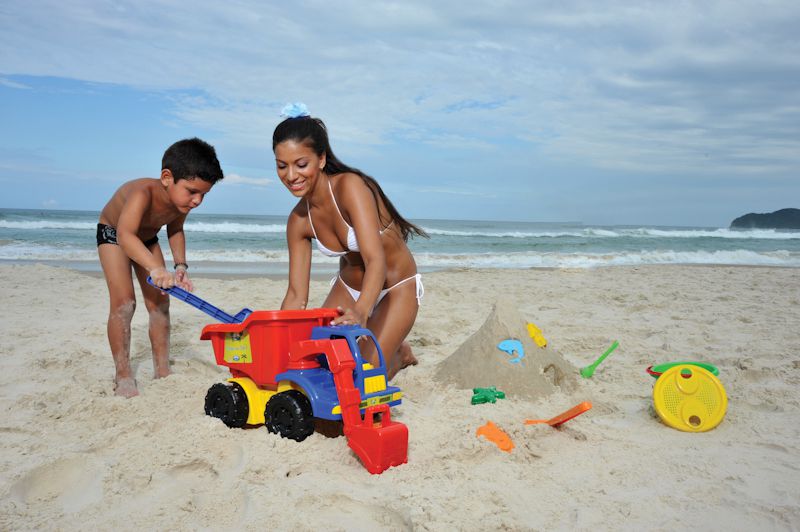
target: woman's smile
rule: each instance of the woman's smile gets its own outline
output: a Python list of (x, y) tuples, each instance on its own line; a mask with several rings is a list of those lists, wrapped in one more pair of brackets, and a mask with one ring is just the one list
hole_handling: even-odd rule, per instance
[(296, 196), (302, 196), (314, 187), (324, 164), (324, 155), (322, 158), (306, 145), (292, 141), (285, 141), (275, 146), (276, 165), (278, 176), (290, 192)]

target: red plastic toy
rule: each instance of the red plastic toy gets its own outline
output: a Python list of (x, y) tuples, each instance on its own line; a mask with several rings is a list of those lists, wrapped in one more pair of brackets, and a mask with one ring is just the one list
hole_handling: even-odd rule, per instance
[[(232, 376), (227, 383), (215, 383), (206, 394), (205, 414), (219, 418), (229, 427), (265, 424), (269, 431), (300, 442), (314, 432), (314, 419), (342, 420), (348, 443), (370, 473), (380, 473), (388, 468), (407, 462), (408, 430), (402, 423), (392, 421), (389, 407), (401, 404), (402, 393), (398, 387), (388, 385), (385, 362), (380, 347), (370, 330), (356, 326), (330, 326), (330, 321), (339, 314), (333, 309), (274, 311), (255, 311), (245, 308), (234, 316), (182, 289), (175, 287), (164, 290), (223, 323), (205, 326), (200, 339), (211, 340), (217, 364), (229, 368)], [(377, 367), (363, 360), (360, 344), (372, 341), (377, 351)]]
[(377, 342), (379, 365), (374, 367), (362, 359), (358, 342), (368, 339), (375, 341), (370, 331), (356, 326), (329, 326), (330, 320), (339, 314), (333, 309), (284, 311), (254, 311), (240, 323), (211, 324), (203, 329), (201, 339), (211, 340), (217, 363), (230, 369), (232, 377), (227, 383), (211, 386), (206, 398), (206, 414), (220, 418), (231, 427), (264, 423), (270, 431), (300, 442), (313, 432), (313, 418), (341, 419), (348, 443), (370, 473), (380, 473), (388, 468), (407, 462), (408, 431), (406, 425), (392, 420), (389, 407), (399, 404), (402, 394), (398, 387), (387, 386), (385, 364)]

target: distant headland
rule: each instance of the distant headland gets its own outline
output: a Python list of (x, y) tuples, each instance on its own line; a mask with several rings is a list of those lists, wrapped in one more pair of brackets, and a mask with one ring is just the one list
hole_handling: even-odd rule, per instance
[(730, 226), (731, 228), (746, 229), (752, 229), (756, 228), (763, 229), (800, 229), (800, 209), (794, 208), (786, 208), (769, 213), (750, 213), (739, 217), (733, 220)]

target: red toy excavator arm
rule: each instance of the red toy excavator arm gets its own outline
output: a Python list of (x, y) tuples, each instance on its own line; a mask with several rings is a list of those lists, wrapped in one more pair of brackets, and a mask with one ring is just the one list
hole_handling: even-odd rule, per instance
[[(307, 367), (311, 360), (320, 354), (325, 354), (333, 377), (342, 414), (345, 435), (349, 445), (361, 460), (367, 470), (373, 474), (378, 474), (391, 467), (407, 462), (408, 430), (404, 424), (392, 421), (388, 405), (377, 405), (366, 408), (363, 420), (360, 413), (361, 396), (353, 381), (353, 371), (356, 365), (346, 339), (336, 339), (334, 340), (312, 340), (298, 342), (292, 350), (289, 367)], [(380, 422), (374, 422), (374, 414), (381, 414)]]

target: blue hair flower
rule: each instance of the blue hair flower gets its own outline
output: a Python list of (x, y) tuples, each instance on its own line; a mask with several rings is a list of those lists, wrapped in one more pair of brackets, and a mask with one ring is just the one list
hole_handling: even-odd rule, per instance
[(288, 118), (292, 118), (305, 117), (310, 116), (307, 106), (301, 102), (296, 102), (285, 105), (281, 112), (281, 116)]

